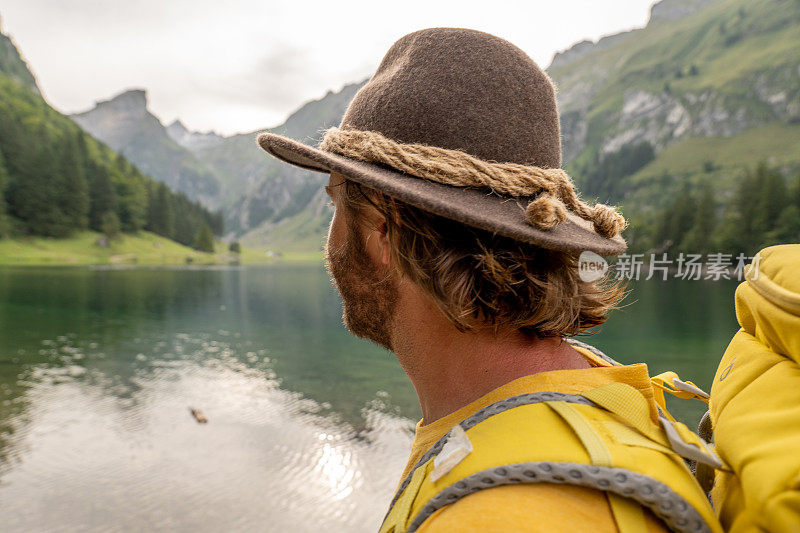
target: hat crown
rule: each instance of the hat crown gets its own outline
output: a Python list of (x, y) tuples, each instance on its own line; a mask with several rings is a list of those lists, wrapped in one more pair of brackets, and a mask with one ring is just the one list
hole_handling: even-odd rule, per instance
[(556, 168), (561, 166), (560, 128), (554, 87), (546, 73), (520, 49), (501, 38), (474, 30), (450, 28), (435, 28), (415, 32), (400, 39), (390, 48), (373, 77), (357, 93), (346, 111), (341, 124), (342, 128), (378, 132), (397, 142), (422, 144), (463, 151), (484, 160)]

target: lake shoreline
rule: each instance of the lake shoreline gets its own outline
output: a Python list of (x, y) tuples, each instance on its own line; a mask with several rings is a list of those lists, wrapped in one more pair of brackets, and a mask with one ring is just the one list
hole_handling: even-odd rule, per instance
[(201, 252), (149, 232), (142, 231), (132, 235), (126, 234), (104, 246), (98, 244), (103, 235), (89, 230), (70, 237), (61, 239), (38, 237), (0, 239), (0, 267), (49, 266), (53, 267), (96, 266), (128, 267), (187, 266), (194, 267), (236, 265), (256, 265), (287, 262), (322, 263), (323, 252), (290, 252), (282, 253), (244, 248), (238, 255), (227, 250), (227, 243), (215, 242), (215, 254)]

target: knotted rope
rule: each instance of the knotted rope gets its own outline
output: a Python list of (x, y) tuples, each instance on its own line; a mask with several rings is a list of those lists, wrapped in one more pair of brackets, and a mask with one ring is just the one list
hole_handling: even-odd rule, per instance
[(567, 208), (585, 220), (592, 222), (597, 233), (608, 238), (613, 237), (626, 227), (626, 221), (615, 207), (599, 204), (590, 206), (579, 199), (571, 179), (564, 170), (517, 164), (484, 161), (459, 150), (447, 149), (419, 144), (402, 144), (387, 138), (378, 132), (333, 128), (327, 130), (320, 146), (321, 150), (372, 163), (380, 163), (407, 174), (452, 186), (485, 188), (497, 193), (517, 197), (539, 195), (526, 207), (525, 218), (530, 225), (546, 231), (567, 219)]

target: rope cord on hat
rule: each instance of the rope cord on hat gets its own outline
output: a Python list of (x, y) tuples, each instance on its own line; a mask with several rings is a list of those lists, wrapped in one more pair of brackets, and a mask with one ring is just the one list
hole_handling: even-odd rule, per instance
[(530, 225), (543, 230), (550, 229), (566, 219), (568, 209), (585, 220), (592, 222), (597, 233), (608, 238), (614, 237), (626, 227), (626, 220), (615, 207), (602, 204), (591, 206), (579, 199), (569, 175), (563, 169), (552, 169), (512, 163), (500, 163), (481, 160), (462, 151), (419, 144), (405, 144), (396, 142), (377, 132), (335, 128), (327, 130), (320, 146), (321, 150), (368, 162), (384, 164), (407, 174), (452, 186), (486, 188), (496, 193), (517, 197), (539, 195), (526, 207), (525, 218)]

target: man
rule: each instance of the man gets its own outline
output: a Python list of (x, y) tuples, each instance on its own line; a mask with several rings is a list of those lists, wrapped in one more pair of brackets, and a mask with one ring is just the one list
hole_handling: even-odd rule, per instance
[(674, 449), (704, 461), (701, 442), (667, 435), (672, 422), (659, 423), (659, 408), (645, 365), (617, 366), (592, 349), (564, 340), (602, 323), (624, 291), (619, 285), (581, 281), (577, 258), (583, 250), (610, 256), (626, 249), (620, 233), (626, 222), (613, 207), (583, 204), (562, 169), (558, 115), (552, 82), (530, 58), (507, 41), (473, 30), (438, 28), (408, 34), (392, 46), (374, 76), (353, 99), (339, 127), (328, 130), (319, 150), (271, 133), (258, 136), (263, 149), (292, 164), (331, 174), (327, 190), (335, 207), (326, 248), (327, 265), (343, 298), (345, 323), (349, 330), (394, 352), (417, 392), (422, 410), (411, 456), (381, 531), (667, 531), (719, 531), (708, 503)]

